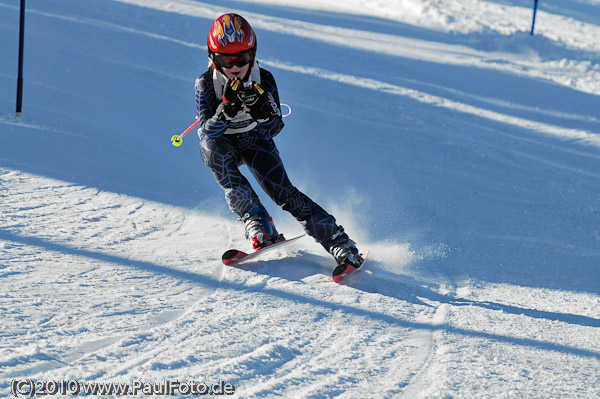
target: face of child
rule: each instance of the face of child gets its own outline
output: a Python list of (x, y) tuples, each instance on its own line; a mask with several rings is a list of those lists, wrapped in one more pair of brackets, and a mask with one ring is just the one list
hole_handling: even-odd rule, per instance
[(238, 78), (243, 79), (246, 75), (247, 72), (250, 67), (249, 63), (241, 67), (237, 65), (234, 65), (230, 68), (226, 68), (222, 67), (222, 69), (225, 75), (230, 79)]

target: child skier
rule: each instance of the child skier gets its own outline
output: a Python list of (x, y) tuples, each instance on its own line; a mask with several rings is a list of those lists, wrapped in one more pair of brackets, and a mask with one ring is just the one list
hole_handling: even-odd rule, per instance
[(203, 162), (211, 169), (218, 184), (223, 188), (229, 207), (245, 225), (245, 235), (254, 249), (258, 250), (284, 238), (276, 229), (272, 219), (248, 181), (240, 172), (239, 165), (245, 164), (269, 197), (301, 223), (305, 231), (332, 254), (339, 266), (333, 273), (342, 274), (349, 268), (359, 268), (363, 260), (354, 243), (330, 214), (291, 184), (273, 139), (283, 128), (278, 91), (273, 75), (268, 71), (260, 67), (256, 59), (256, 36), (248, 21), (236, 14), (225, 14), (214, 20), (207, 39), (209, 64), (208, 70), (196, 79), (195, 86), (199, 126), (200, 148)]

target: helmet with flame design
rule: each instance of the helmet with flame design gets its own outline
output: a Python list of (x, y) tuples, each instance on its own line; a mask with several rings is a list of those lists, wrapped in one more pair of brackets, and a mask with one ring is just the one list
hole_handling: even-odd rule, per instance
[(229, 68), (234, 65), (243, 65), (252, 61), (253, 63), (256, 52), (256, 36), (251, 26), (244, 18), (237, 14), (229, 13), (221, 16), (215, 20), (210, 29), (207, 41), (209, 59), (210, 58), (217, 68), (222, 67)]

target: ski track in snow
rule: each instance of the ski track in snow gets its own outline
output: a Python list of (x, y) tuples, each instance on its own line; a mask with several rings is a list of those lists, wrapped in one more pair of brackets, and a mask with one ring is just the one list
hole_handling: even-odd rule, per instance
[[(537, 294), (537, 311), (515, 301), (532, 293), (530, 288), (515, 297), (515, 287), (495, 286), (460, 288), (448, 276), (436, 275), (434, 292), (424, 282), (388, 273), (377, 242), (362, 277), (336, 287), (328, 276), (329, 258), (307, 243), (269, 255), (272, 262), (240, 268), (224, 267), (218, 258), (220, 248), (243, 245), (243, 239), (230, 226), (232, 222), (213, 216), (2, 168), (0, 172), (2, 275), (5, 330), (2, 349), (2, 379), (34, 377), (41, 379), (64, 378), (121, 382), (140, 379), (154, 381), (185, 375), (208, 381), (223, 379), (240, 388), (241, 397), (356, 397), (368, 391), (380, 397), (437, 395), (444, 388), (441, 382), (467, 378), (474, 369), (457, 364), (450, 368), (441, 366), (454, 357), (449, 348), (480, 356), (489, 367), (508, 367), (514, 354), (503, 353), (500, 342), (517, 346), (521, 359), (555, 358), (556, 368), (568, 361), (573, 371), (593, 379), (594, 371), (586, 372), (586, 357), (600, 359), (593, 333), (578, 349), (560, 343), (572, 324), (600, 327), (594, 301), (585, 295), (541, 289)], [(533, 317), (547, 320), (534, 332), (521, 330), (519, 321)], [(573, 314), (586, 302), (589, 316), (569, 316), (558, 303), (574, 303)], [(408, 264), (419, 256), (400, 246), (397, 259)], [(455, 325), (445, 324), (457, 310), (473, 309), (468, 317), (453, 318)], [(463, 334), (474, 334), (478, 340), (456, 341)], [(514, 297), (509, 303), (494, 302), (508, 294)], [(472, 385), (473, 393), (489, 388), (485, 385)], [(488, 308), (495, 320), (489, 320), (480, 308)], [(73, 307), (84, 290), (85, 302)], [(513, 371), (514, 378), (535, 378)], [(507, 320), (499, 323), (498, 309)], [(512, 374), (509, 370), (497, 369), (497, 373)], [(0, 389), (9, 390), (5, 381)], [(482, 325), (493, 327), (482, 331)]]
[[(228, 225), (232, 222), (199, 213), (2, 168), (0, 172), (2, 197), (0, 236), (4, 311), (6, 332), (3, 337), (1, 389), (8, 390), (7, 377), (65, 378), (108, 381), (161, 380), (167, 374), (201, 376), (208, 382), (223, 379), (243, 388), (243, 397), (257, 397), (274, 394), (290, 397), (311, 397), (323, 392), (334, 396), (353, 397), (376, 383), (382, 395), (397, 395), (431, 356), (432, 332), (426, 329), (411, 331), (411, 321), (427, 324), (436, 310), (429, 305), (397, 306), (407, 292), (397, 292), (394, 282), (373, 281), (370, 270), (363, 271), (365, 282), (350, 280), (346, 286), (334, 286), (328, 273), (330, 258), (308, 251), (295, 260), (298, 250), (270, 255), (273, 261), (286, 254), (292, 258), (245, 268), (226, 268), (215, 257), (221, 248), (244, 245), (240, 236), (232, 240)], [(369, 260), (373, 269), (377, 269), (377, 249)], [(85, 290), (85, 303), (72, 307)], [(348, 364), (348, 368), (331, 369), (332, 364)], [(251, 341), (246, 337), (248, 329), (256, 334)], [(399, 261), (410, 261), (409, 251)], [(16, 332), (24, 330), (32, 331), (24, 336)]]
[[(199, 224), (211, 228), (216, 221), (207, 221), (196, 215), (180, 212), (143, 201), (63, 182), (41, 178), (17, 172), (2, 170), (2, 230), (1, 234), (3, 258), (2, 277), (11, 276), (10, 290), (2, 290), (5, 301), (13, 310), (5, 321), (10, 331), (32, 330), (35, 325), (39, 328), (36, 339), (18, 334), (4, 337), (3, 362), (19, 374), (48, 371), (98, 356), (102, 349), (124, 339), (140, 329), (160, 328), (185, 312), (188, 306), (196, 300), (198, 291), (210, 293), (215, 287), (205, 286), (200, 289), (189, 283), (182, 284), (179, 277), (188, 275), (196, 263), (209, 262), (214, 253), (198, 244), (194, 232)], [(49, 348), (40, 347), (38, 342), (48, 342), (47, 332), (59, 333), (60, 341), (52, 342)], [(218, 242), (228, 242), (221, 225), (216, 226), (213, 238)], [(212, 267), (206, 271), (208, 281), (217, 280), (221, 269)], [(82, 307), (72, 308), (71, 303), (76, 303), (84, 291), (86, 300)], [(174, 268), (170, 276), (168, 268), (159, 264), (166, 257)], [(27, 355), (23, 356), (12, 348), (25, 348)], [(197, 248), (190, 257), (189, 247)]]

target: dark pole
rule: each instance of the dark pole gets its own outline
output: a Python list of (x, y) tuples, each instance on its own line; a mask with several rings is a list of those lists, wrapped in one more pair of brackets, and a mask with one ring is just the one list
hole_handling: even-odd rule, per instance
[(534, 28), (536, 16), (537, 8), (538, 4), (538, 0), (534, 0), (534, 5), (533, 16), (531, 32), (530, 34), (533, 35), (534, 33)]
[(24, 40), (24, 30), (25, 26), (24, 22), (25, 16), (25, 0), (21, 0), (20, 17), (19, 49), (18, 81), (17, 82), (17, 97), (16, 112), (17, 116), (20, 116), (22, 108), (22, 104), (23, 78), (23, 62)]

